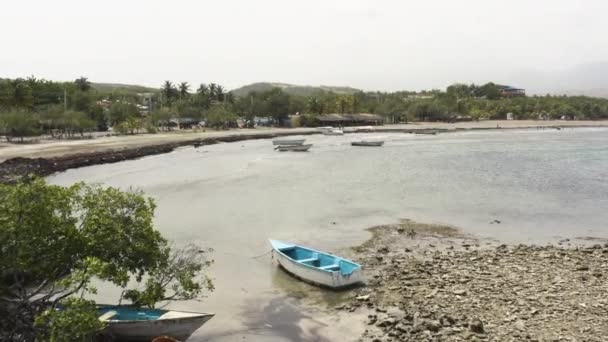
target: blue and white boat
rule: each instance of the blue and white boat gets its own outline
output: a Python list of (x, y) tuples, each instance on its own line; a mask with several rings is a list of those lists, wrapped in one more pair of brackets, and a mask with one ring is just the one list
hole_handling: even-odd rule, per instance
[(181, 341), (185, 341), (194, 332), (214, 316), (215, 314), (155, 309), (138, 308), (130, 306), (119, 306), (103, 305), (98, 307), (99, 319), (107, 324), (106, 327), (102, 333), (116, 341), (150, 342), (155, 338), (161, 336), (168, 336)]
[(278, 263), (283, 268), (288, 272), (305, 281), (315, 284), (335, 289), (349, 286), (363, 282), (362, 270), (360, 265), (351, 261), (341, 258), (337, 256), (296, 245), (275, 240), (269, 240), (273, 250), (273, 257)]

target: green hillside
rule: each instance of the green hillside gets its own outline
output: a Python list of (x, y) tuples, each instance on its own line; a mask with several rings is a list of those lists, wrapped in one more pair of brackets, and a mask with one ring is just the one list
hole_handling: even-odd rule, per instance
[(283, 89), (283, 91), (291, 95), (302, 96), (308, 96), (324, 92), (332, 92), (338, 94), (352, 94), (361, 90), (350, 87), (322, 86), (305, 86), (282, 83), (268, 82), (260, 82), (246, 85), (231, 91), (235, 96), (246, 96), (250, 91), (261, 92), (266, 91), (276, 87)]

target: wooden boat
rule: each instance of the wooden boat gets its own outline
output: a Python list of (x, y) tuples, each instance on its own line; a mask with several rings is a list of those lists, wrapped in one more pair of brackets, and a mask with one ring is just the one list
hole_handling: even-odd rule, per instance
[(344, 135), (344, 132), (342, 130), (338, 129), (333, 129), (331, 130), (323, 131), (323, 134), (326, 135), (334, 136), (335, 135)]
[(103, 305), (98, 307), (99, 320), (104, 321), (107, 325), (102, 333), (106, 335), (116, 342), (126, 341), (141, 342), (149, 342), (159, 336), (168, 336), (183, 341), (214, 316), (214, 314), (154, 309), (138, 308), (130, 306), (119, 306)]
[(281, 151), (282, 152), (286, 151), (303, 152), (308, 151), (312, 146), (312, 144), (307, 144), (305, 145), (290, 145), (278, 146), (274, 149)]
[(293, 139), (289, 140), (285, 139), (281, 139), (279, 140), (273, 140), (273, 145), (278, 146), (283, 146), (302, 145), (305, 141), (307, 139)]
[(269, 240), (273, 250), (273, 257), (283, 269), (301, 279), (314, 284), (336, 289), (349, 286), (363, 282), (362, 270), (360, 265), (348, 260), (329, 254), (321, 252), (308, 248), (275, 240)]
[(330, 126), (324, 126), (322, 127), (317, 127), (317, 130), (321, 132), (323, 132), (330, 131), (334, 129), (334, 127)]
[(373, 126), (358, 126), (360, 127), (355, 127), (354, 130), (356, 132), (373, 132), (375, 130)]
[(367, 141), (363, 140), (361, 141), (355, 141), (351, 142), (351, 145), (354, 146), (383, 146), (384, 142), (385, 141)]

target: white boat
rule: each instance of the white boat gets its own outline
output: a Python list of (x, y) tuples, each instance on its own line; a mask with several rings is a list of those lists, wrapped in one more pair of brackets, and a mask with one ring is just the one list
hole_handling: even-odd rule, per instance
[(214, 316), (215, 314), (155, 309), (137, 308), (129, 306), (104, 306), (98, 306), (99, 319), (107, 324), (102, 333), (117, 342), (150, 342), (155, 338), (161, 336), (168, 336), (177, 340), (184, 341), (199, 328)]
[(330, 131), (334, 129), (334, 127), (330, 126), (325, 126), (321, 127), (317, 127), (317, 130), (321, 132)]
[(324, 136), (325, 135), (332, 135), (330, 136), (339, 135), (344, 135), (344, 132), (342, 130), (338, 129), (331, 129), (333, 130), (323, 131)]
[(355, 141), (351, 142), (351, 145), (354, 146), (372, 146), (376, 147), (383, 146), (384, 142), (385, 141), (367, 141), (363, 140), (361, 141)]
[(302, 145), (305, 141), (307, 139), (290, 139), (292, 140), (284, 139), (281, 139), (277, 140), (273, 140), (273, 145), (278, 146), (285, 146), (298, 145)]
[(312, 144), (307, 144), (305, 145), (282, 145), (275, 147), (275, 150), (278, 150), (282, 152), (288, 151), (303, 152), (308, 151), (312, 146)]
[(336, 256), (293, 244), (281, 242), (276, 240), (269, 240), (272, 246), (273, 257), (282, 268), (293, 275), (305, 281), (315, 284), (335, 289), (346, 287), (363, 282), (362, 270), (360, 265), (348, 260)]
[(373, 126), (357, 126), (359, 127), (354, 127), (354, 131), (357, 132), (373, 132), (375, 130)]

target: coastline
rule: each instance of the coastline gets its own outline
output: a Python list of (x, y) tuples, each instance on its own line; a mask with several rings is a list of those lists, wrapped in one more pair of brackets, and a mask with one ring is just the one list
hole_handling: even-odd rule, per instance
[[(93, 165), (118, 162), (156, 154), (168, 153), (179, 147), (208, 145), (224, 142), (232, 142), (256, 139), (268, 139), (285, 136), (320, 134), (316, 128), (263, 128), (261, 129), (242, 129), (226, 131), (192, 132), (178, 132), (129, 136), (100, 137), (92, 139), (60, 141), (48, 140), (33, 144), (12, 144), (0, 143), (0, 182), (9, 183), (29, 175), (44, 176), (74, 168)], [(448, 123), (431, 123), (427, 122), (378, 126), (373, 131), (379, 133), (420, 133), (427, 132), (448, 133), (468, 131), (493, 130), (579, 128), (608, 127), (608, 121), (534, 121), (530, 120), (518, 121), (497, 120), (491, 121)], [(348, 128), (344, 128), (347, 133), (355, 133)]]
[(339, 311), (353, 312), (368, 311), (367, 328), (360, 341), (459, 340), (582, 340), (597, 341), (608, 335), (608, 326), (605, 318), (608, 311), (608, 299), (605, 289), (605, 258), (608, 254), (608, 244), (606, 240), (565, 239), (553, 245), (506, 245), (496, 241), (464, 235), (458, 228), (403, 220), (399, 223), (369, 228), (372, 238), (346, 252), (364, 267), (368, 281), (366, 287), (353, 291), (350, 300), (332, 308)]

